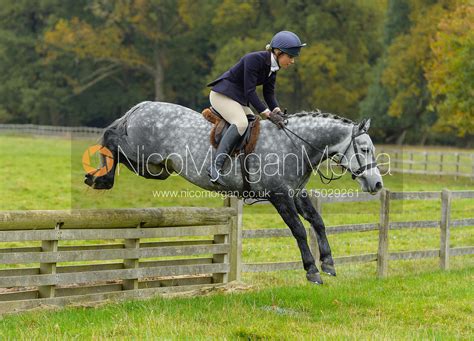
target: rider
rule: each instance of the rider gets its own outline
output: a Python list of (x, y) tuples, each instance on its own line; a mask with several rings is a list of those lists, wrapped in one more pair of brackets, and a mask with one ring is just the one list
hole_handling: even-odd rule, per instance
[[(273, 123), (277, 125), (280, 129), (284, 127), (284, 119), (275, 97), (275, 86), (276, 74), (280, 67), (287, 68), (294, 63), (294, 58), (299, 56), (300, 49), (307, 45), (302, 43), (295, 33), (288, 31), (282, 31), (275, 34), (265, 51), (254, 52), (247, 54), (236, 64), (218, 78), (207, 85), (212, 87), (209, 98), (211, 104), (230, 125), (222, 137), (208, 171), (212, 183), (223, 184), (219, 177), (227, 155), (229, 155), (247, 128), (248, 124), (247, 115), (253, 115), (249, 103), (261, 114), (265, 116)], [(267, 106), (260, 100), (256, 92), (256, 86), (263, 85), (263, 95)]]

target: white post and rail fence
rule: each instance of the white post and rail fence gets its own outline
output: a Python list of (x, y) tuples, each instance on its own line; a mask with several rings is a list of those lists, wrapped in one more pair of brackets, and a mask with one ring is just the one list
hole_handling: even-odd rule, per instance
[[(302, 269), (301, 261), (258, 263), (244, 263), (242, 259), (242, 248), (246, 239), (255, 238), (292, 237), (289, 228), (256, 229), (242, 228), (242, 201), (229, 197), (222, 208), (173, 207), (136, 209), (117, 209), (54, 211), (0, 211), (0, 313), (34, 308), (43, 305), (63, 306), (71, 303), (149, 297), (162, 293), (170, 293), (223, 285), (229, 282), (241, 279), (242, 273)], [(380, 201), (380, 219), (376, 223), (327, 226), (327, 234), (370, 231), (379, 230), (378, 252), (334, 258), (337, 265), (351, 263), (376, 262), (378, 276), (385, 277), (388, 273), (388, 263), (393, 260), (438, 257), (441, 269), (449, 269), (449, 257), (474, 254), (474, 246), (450, 247), (450, 229), (474, 225), (474, 218), (451, 220), (451, 204), (453, 200), (474, 199), (474, 191), (412, 192), (392, 192), (384, 190), (378, 195), (360, 194), (356, 197), (312, 197), (319, 212), (324, 205), (336, 202), (347, 202)], [(389, 252), (389, 231), (403, 228), (437, 228), (440, 235), (440, 247), (436, 249), (398, 252)], [(390, 222), (390, 203), (397, 200), (441, 200), (439, 219), (434, 220)], [(316, 251), (317, 245), (314, 234), (310, 231), (309, 235), (311, 248)]]
[(453, 176), (456, 180), (460, 177), (467, 177), (474, 181), (474, 153), (470, 152), (463, 152), (457, 151), (453, 152), (443, 151), (417, 151), (410, 149), (384, 149), (383, 147), (377, 152), (380, 156), (377, 161), (383, 170), (388, 170), (388, 165), (390, 172), (396, 173), (415, 174), (446, 176)]

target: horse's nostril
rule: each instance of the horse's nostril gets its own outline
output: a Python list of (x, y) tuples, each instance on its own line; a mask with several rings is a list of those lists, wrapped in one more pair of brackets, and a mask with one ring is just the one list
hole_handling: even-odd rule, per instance
[(378, 190), (382, 189), (383, 186), (381, 182), (377, 182), (375, 186), (376, 188), (376, 190)]

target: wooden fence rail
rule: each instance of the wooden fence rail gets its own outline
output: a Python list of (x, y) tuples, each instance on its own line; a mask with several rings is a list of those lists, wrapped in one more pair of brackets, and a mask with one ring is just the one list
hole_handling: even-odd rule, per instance
[(97, 137), (103, 132), (103, 128), (90, 127), (78, 126), (73, 127), (69, 126), (52, 126), (46, 125), (24, 124), (0, 124), (0, 133), (4, 132), (9, 133), (7, 132), (18, 134), (29, 134), (50, 136), (63, 135), (86, 136)]
[[(334, 258), (336, 264), (360, 263), (369, 262), (377, 262), (377, 272), (379, 277), (385, 277), (388, 273), (388, 262), (391, 260), (428, 258), (439, 257), (441, 269), (449, 269), (449, 257), (456, 256), (474, 254), (474, 246), (450, 248), (449, 244), (450, 228), (457, 227), (470, 226), (474, 225), (474, 218), (452, 220), (450, 216), (452, 199), (474, 199), (474, 191), (451, 191), (445, 190), (441, 192), (392, 192), (384, 189), (380, 194), (375, 196), (365, 193), (360, 193), (355, 197), (348, 196), (332, 197), (320, 197), (315, 190), (308, 193), (317, 209), (320, 213), (324, 204), (346, 202), (357, 202), (380, 201), (380, 218), (378, 223), (371, 223), (331, 226), (326, 227), (327, 234), (333, 234), (353, 232), (360, 232), (378, 230), (379, 234), (378, 248), (377, 253), (372, 253), (339, 257)], [(389, 252), (389, 231), (404, 228), (440, 228), (440, 248), (435, 250), (419, 250), (396, 252)], [(390, 202), (394, 200), (441, 200), (440, 220), (390, 222)], [(291, 261), (289, 262), (247, 263), (242, 264), (242, 272), (260, 272), (302, 269), (302, 261)], [(244, 229), (242, 235), (242, 239), (282, 237), (293, 238), (290, 229), (273, 228), (271, 229)], [(311, 237), (312, 229), (308, 229), (309, 241), (312, 250), (317, 250), (316, 240)]]
[(29, 309), (42, 305), (64, 305), (73, 302), (87, 302), (99, 300), (150, 296), (166, 292), (177, 292), (209, 286), (215, 286), (239, 278), (235, 257), (240, 251), (235, 247), (238, 234), (236, 200), (227, 202), (230, 207), (214, 208), (182, 208), (178, 207), (139, 209), (48, 211), (4, 211), (0, 212), (0, 284), (0, 312)]

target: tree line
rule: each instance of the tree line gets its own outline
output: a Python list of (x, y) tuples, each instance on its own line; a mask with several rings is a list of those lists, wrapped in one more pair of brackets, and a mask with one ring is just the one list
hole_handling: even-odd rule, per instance
[(177, 103), (199, 111), (209, 105), (207, 83), (232, 66), (246, 53), (264, 49), (274, 33), (283, 30), (295, 31), (307, 45), (293, 68), (278, 73), (277, 96), (281, 105), (291, 112), (319, 109), (357, 120), (363, 117), (372, 117), (373, 137), (379, 143), (431, 143), (471, 145), (474, 131), (474, 6), (467, 0), (240, 0), (35, 0), (2, 0), (0, 11), (0, 123), (35, 123), (39, 124), (105, 126), (136, 103), (145, 100), (156, 100)]

